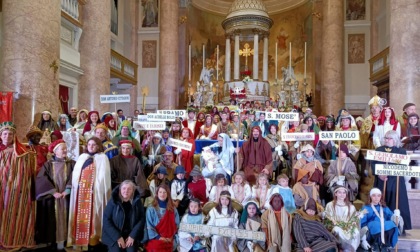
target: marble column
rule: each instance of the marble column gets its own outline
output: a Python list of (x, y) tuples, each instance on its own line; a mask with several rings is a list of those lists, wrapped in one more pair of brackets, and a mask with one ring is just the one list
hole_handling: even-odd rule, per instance
[(268, 35), (264, 35), (264, 43), (263, 60), (263, 81), (268, 81)]
[[(130, 4), (130, 11), (131, 33), (131, 40), (130, 53), (128, 57), (131, 61), (137, 64), (138, 64), (138, 38), (139, 16), (139, 7), (140, 3), (136, 0), (131, 1), (127, 3)], [(136, 85), (131, 87), (130, 92), (131, 99), (130, 106), (131, 114), (134, 114), (134, 110), (138, 109), (138, 105), (141, 101), (138, 101), (138, 89), (139, 85)]]
[[(370, 40), (370, 57), (372, 57), (379, 53), (379, 29), (378, 20), (377, 20), (379, 15), (380, 1), (382, 0), (371, 0), (371, 19)], [(373, 85), (370, 85), (370, 97), (372, 97), (377, 94), (377, 87)]]
[(394, 107), (396, 111), (401, 111), (404, 104), (409, 102), (416, 103), (419, 107), (420, 95), (419, 85), (420, 81), (420, 25), (420, 5), (418, 0), (401, 0), (397, 1), (391, 1), (390, 5), (391, 9), (390, 18), (390, 82), (390, 106)]
[(234, 80), (239, 80), (239, 70), (240, 66), (239, 55), (239, 35), (235, 35), (234, 55)]
[[(312, 45), (308, 44), (307, 51), (307, 70), (309, 70), (307, 73), (307, 79), (308, 85), (307, 90), (308, 94), (312, 88), (312, 103), (314, 104), (313, 111), (315, 115), (321, 115), (321, 99), (322, 77), (322, 50), (318, 49), (322, 47), (322, 39), (323, 35), (322, 28), (322, 17), (321, 15), (323, 7), (321, 1), (314, 1), (313, 4), (313, 11), (316, 15), (312, 16), (313, 25), (312, 32), (312, 39), (313, 37)], [(314, 57), (310, 58), (311, 53)]]
[[(19, 98), (13, 102), (13, 119), (18, 129), (17, 132), (20, 139), (25, 135), (30, 125), (37, 123), (40, 119), (39, 113), (44, 110), (51, 110), (53, 114), (53, 118), (57, 119), (60, 106), (58, 91), (59, 85), (60, 45), (61, 7), (60, 1), (52, 0), (37, 1), (29, 0), (2, 0), (2, 7), (3, 22), (2, 33), (2, 46), (0, 91), (7, 91), (18, 92)], [(33, 117), (37, 114), (37, 118)]]
[(110, 110), (110, 105), (100, 103), (100, 95), (110, 95), (110, 45), (111, 33), (110, 29), (111, 9), (111, 4), (104, 4), (102, 0), (89, 0), (84, 7), (83, 14), (83, 33), (80, 40), (81, 67), (84, 71), (84, 75), (81, 76), (79, 84), (79, 109), (96, 110), (101, 114)]
[(159, 53), (159, 92), (158, 96), (159, 102), (158, 109), (175, 109), (178, 104), (178, 92), (178, 57), (179, 53), (178, 48), (179, 43), (178, 39), (179, 31), (178, 33), (179, 1), (166, 1), (165, 3), (160, 5), (160, 30)]
[(231, 50), (230, 35), (226, 35), (226, 40), (225, 57), (225, 82), (229, 82), (230, 81), (231, 71)]
[(336, 115), (340, 109), (344, 107), (344, 95), (345, 91), (344, 78), (344, 52), (343, 54), (344, 43), (343, 39), (344, 33), (344, 1), (328, 0), (323, 0), (323, 27), (322, 50), (322, 75), (323, 79), (321, 91), (321, 115), (333, 114)]
[(258, 33), (255, 33), (254, 36), (254, 47), (253, 64), (253, 78), (254, 80), (258, 80), (258, 72), (259, 68), (258, 63), (259, 62), (258, 59), (259, 54), (258, 49), (259, 36)]

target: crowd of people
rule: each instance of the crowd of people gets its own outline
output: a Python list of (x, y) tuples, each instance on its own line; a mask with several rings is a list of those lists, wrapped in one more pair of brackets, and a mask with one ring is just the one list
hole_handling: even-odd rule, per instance
[[(346, 109), (340, 110), (337, 115), (315, 116), (309, 108), (302, 112), (298, 107), (294, 112), (299, 113), (299, 119), (292, 122), (265, 119), (266, 112), (278, 112), (268, 100), (263, 106), (257, 102), (247, 102), (238, 106), (214, 107), (209, 111), (188, 108), (187, 117), (168, 122), (165, 130), (137, 130), (133, 126), (139, 111), (132, 117), (125, 117), (122, 110), (101, 115), (96, 111), (72, 108), (69, 115), (61, 114), (55, 123), (49, 110), (43, 111), (38, 123), (30, 127), (26, 135), (27, 144), (17, 140), (14, 122), (1, 122), (0, 127), (0, 249), (32, 248), (39, 244), (46, 244), (59, 251), (71, 246), (78, 250), (105, 251), (176, 251), (355, 251), (359, 248), (374, 251), (387, 251), (396, 245), (399, 236), (411, 228), (411, 224), (407, 193), (403, 177), (375, 175), (375, 165), (382, 162), (371, 161), (371, 171), (365, 170), (360, 161), (360, 149), (375, 149), (382, 152), (406, 154), (406, 150), (416, 150), (419, 146), (419, 119), (413, 103), (407, 103), (403, 108), (403, 114), (398, 118), (393, 108), (384, 106), (383, 100), (376, 96), (369, 101), (370, 116), (354, 118)], [(180, 223), (206, 225), (261, 232), (265, 233), (266, 241), (254, 240), (208, 232), (203, 233), (180, 230)], [(319, 140), (320, 131), (360, 131), (360, 140), (338, 142)], [(360, 197), (360, 179), (373, 173), (375, 179), (368, 193), (368, 201), (360, 210), (352, 204)], [(282, 133), (315, 132), (314, 141), (282, 141)], [(170, 138), (188, 142), (191, 149), (168, 144)]]

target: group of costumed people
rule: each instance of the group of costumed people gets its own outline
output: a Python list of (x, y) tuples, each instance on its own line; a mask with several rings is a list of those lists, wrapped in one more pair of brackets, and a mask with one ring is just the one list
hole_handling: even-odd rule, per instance
[[(336, 119), (332, 115), (316, 117), (309, 108), (296, 122), (265, 121), (266, 112), (275, 111), (268, 101), (263, 108), (257, 103), (244, 103), (238, 112), (231, 112), (228, 106), (220, 110), (216, 107), (205, 113), (190, 109), (185, 119), (180, 118), (168, 124), (168, 128), (161, 131), (134, 130), (132, 121), (118, 114), (106, 113), (101, 117), (97, 111), (71, 109), (71, 115), (62, 115), (56, 124), (48, 111), (43, 111), (39, 123), (30, 127), (26, 135), (27, 144), (17, 141), (15, 124), (3, 121), (0, 126), (0, 173), (0, 248), (6, 250), (24, 247), (31, 248), (44, 243), (60, 251), (71, 246), (77, 250), (110, 251), (136, 251), (140, 246), (149, 251), (337, 251), (355, 251), (359, 248), (385, 251), (397, 245), (398, 236), (412, 228), (404, 177), (375, 175), (377, 161), (371, 161), (371, 171), (357, 169), (360, 148), (372, 148), (382, 152), (403, 154), (418, 147), (418, 117), (413, 103), (405, 104), (403, 117), (397, 118), (393, 109), (385, 106), (383, 100), (376, 96), (368, 102), (372, 113), (365, 119), (355, 118), (346, 110), (340, 110)], [(205, 225), (265, 233), (265, 240), (249, 240), (234, 235), (224, 236), (216, 233), (179, 230), (180, 223)], [(321, 131), (360, 130), (360, 140), (338, 142), (318, 140)], [(360, 179), (371, 173), (375, 178), (365, 205), (359, 210), (353, 204), (359, 196)], [(282, 141), (282, 133), (315, 132), (315, 141)], [(182, 148), (177, 145), (168, 145), (170, 138), (187, 142), (191, 148)], [(63, 135), (76, 136), (78, 145), (68, 141)], [(76, 149), (81, 154), (76, 157), (68, 155)]]

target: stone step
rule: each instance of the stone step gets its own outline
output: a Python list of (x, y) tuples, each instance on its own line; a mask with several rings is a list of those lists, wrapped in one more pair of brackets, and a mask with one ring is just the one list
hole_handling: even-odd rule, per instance
[[(406, 235), (402, 236), (399, 237), (399, 242), (398, 240), (397, 247), (398, 251), (404, 252), (419, 251), (420, 251), (420, 229), (414, 229), (406, 231)], [(397, 251), (395, 248), (393, 251)]]

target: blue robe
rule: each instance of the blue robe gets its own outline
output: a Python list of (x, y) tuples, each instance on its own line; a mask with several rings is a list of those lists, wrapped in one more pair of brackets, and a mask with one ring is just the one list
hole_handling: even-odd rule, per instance
[(295, 212), (296, 211), (296, 207), (293, 195), (292, 190), (291, 188), (285, 188), (280, 186), (276, 187), (278, 188), (279, 193), (282, 197), (283, 198), (284, 206), (287, 212), (291, 214)]

